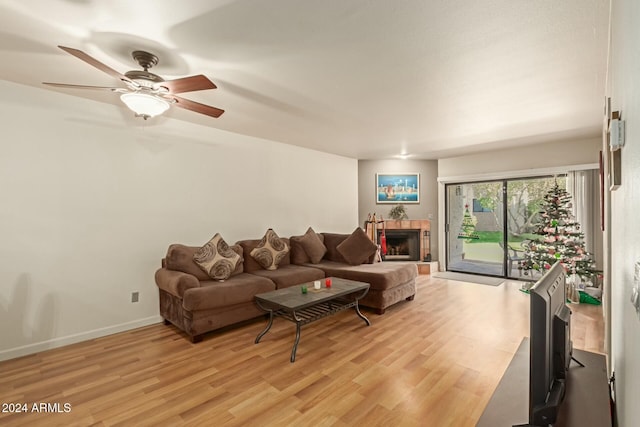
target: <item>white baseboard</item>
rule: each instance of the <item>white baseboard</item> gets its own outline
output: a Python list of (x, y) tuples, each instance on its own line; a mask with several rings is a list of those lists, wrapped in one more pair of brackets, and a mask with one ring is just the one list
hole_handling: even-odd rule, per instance
[(0, 351), (0, 361), (7, 360), (39, 352), (101, 337), (138, 328), (161, 322), (163, 321), (162, 317), (158, 315), (125, 323), (102, 328), (40, 342), (5, 350)]

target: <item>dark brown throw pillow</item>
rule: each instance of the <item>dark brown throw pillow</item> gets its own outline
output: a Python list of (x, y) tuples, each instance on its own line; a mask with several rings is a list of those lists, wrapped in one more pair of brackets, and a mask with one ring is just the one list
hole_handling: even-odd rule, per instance
[(194, 254), (200, 248), (178, 244), (171, 244), (168, 249), (165, 259), (165, 267), (170, 270), (185, 272), (194, 276), (200, 281), (207, 280), (211, 280), (207, 273), (202, 270), (194, 261)]
[(268, 270), (276, 270), (279, 264), (289, 251), (289, 247), (270, 227), (258, 245), (249, 254), (264, 268)]
[(358, 226), (351, 235), (336, 247), (337, 251), (341, 254), (350, 265), (359, 265), (368, 260), (377, 250), (377, 246), (369, 239), (364, 231)]
[(213, 279), (222, 281), (228, 279), (242, 260), (242, 258), (233, 250), (227, 244), (219, 233), (216, 233), (214, 237), (201, 248), (196, 251), (193, 257), (195, 263)]
[(313, 264), (317, 264), (320, 262), (327, 251), (326, 247), (317, 234), (310, 226), (306, 233), (301, 237), (296, 241), (298, 241)]

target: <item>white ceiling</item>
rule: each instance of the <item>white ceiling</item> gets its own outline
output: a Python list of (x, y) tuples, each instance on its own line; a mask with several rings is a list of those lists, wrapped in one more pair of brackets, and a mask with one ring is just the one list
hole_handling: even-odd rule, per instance
[[(129, 55), (132, 50), (148, 50), (160, 56), (160, 63), (150, 71), (169, 79), (203, 73), (219, 86), (216, 90), (188, 93), (183, 97), (227, 110), (218, 120), (172, 107), (167, 116), (212, 127), (360, 159), (391, 158), (403, 152), (418, 158), (440, 158), (462, 153), (555, 140), (599, 136), (601, 132), (607, 53), (609, 0), (184, 0), (0, 0), (0, 79), (67, 93), (71, 102), (76, 96), (121, 105), (116, 93), (43, 87), (42, 81), (92, 85), (118, 86), (113, 78), (55, 47), (61, 45), (80, 49), (120, 72), (139, 68)], [(173, 120), (154, 119), (153, 126), (171, 127)], [(123, 116), (120, 126), (132, 126)]]

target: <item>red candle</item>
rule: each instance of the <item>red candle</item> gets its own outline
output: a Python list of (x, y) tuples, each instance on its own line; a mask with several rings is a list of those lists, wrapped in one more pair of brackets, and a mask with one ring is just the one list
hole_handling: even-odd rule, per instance
[(332, 282), (331, 278), (326, 278), (325, 280), (325, 284), (327, 288), (330, 288), (332, 284)]

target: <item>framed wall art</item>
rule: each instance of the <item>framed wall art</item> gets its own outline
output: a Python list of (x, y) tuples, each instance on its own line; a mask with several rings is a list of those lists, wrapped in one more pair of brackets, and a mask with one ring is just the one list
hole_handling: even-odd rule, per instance
[(397, 204), (401, 203), (416, 204), (420, 203), (420, 177), (418, 173), (378, 173), (376, 176), (376, 203), (381, 204)]

